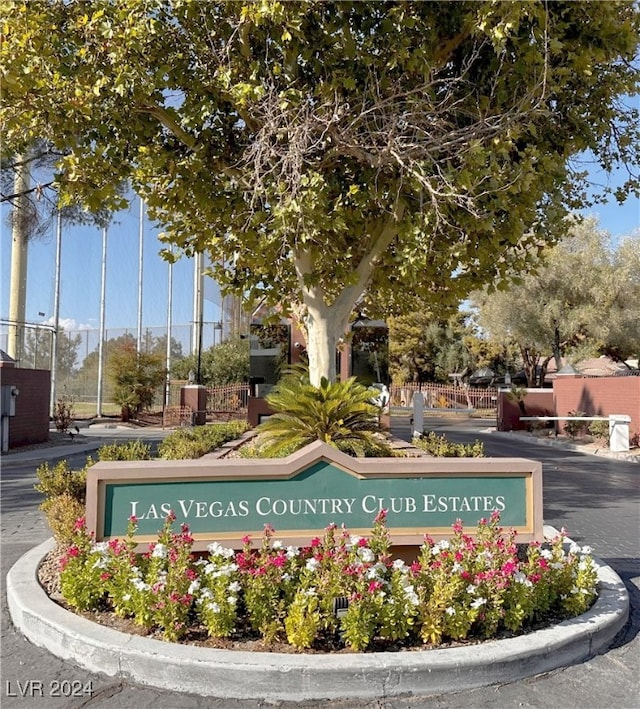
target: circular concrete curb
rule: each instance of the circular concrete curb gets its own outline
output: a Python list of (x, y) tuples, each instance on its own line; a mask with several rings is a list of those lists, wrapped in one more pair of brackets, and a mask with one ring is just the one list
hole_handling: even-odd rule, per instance
[(440, 694), (513, 681), (580, 662), (607, 649), (628, 620), (629, 598), (623, 582), (613, 570), (598, 560), (599, 596), (593, 607), (585, 614), (552, 627), (515, 638), (486, 642), (480, 645), (434, 650), (387, 653), (325, 655), (287, 654), (231, 651), (168, 643), (152, 639), (128, 635), (94, 623), (65, 610), (49, 599), (37, 580), (37, 570), (42, 559), (53, 546), (52, 539), (27, 552), (7, 574), (8, 605), (14, 625), (33, 643), (64, 659), (70, 659), (90, 671), (130, 679), (141, 684), (168, 690), (221, 698), (296, 701), (319, 699), (369, 699), (405, 695)]

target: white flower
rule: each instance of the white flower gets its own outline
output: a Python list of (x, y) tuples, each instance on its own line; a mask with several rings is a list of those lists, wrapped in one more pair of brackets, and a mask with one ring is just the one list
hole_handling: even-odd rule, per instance
[(547, 549), (542, 549), (540, 553), (541, 557), (547, 560), (549, 560), (553, 558), (553, 554), (551, 550)]
[(402, 559), (395, 559), (393, 563), (393, 569), (401, 571), (406, 571), (407, 567), (405, 563)]
[(233, 581), (228, 587), (228, 590), (235, 593), (239, 592), (241, 588), (241, 584), (237, 581)]
[(581, 551), (581, 547), (573, 541), (570, 546), (569, 550), (571, 554), (579, 554)]
[(313, 572), (314, 571), (318, 568), (320, 564), (318, 560), (312, 557), (312, 558), (308, 559), (306, 563), (306, 569)]
[(108, 565), (107, 560), (105, 557), (100, 557), (98, 558), (97, 558), (93, 565), (93, 568), (102, 569), (107, 568)]
[(289, 559), (295, 558), (298, 555), (299, 551), (298, 547), (292, 546), (288, 546), (286, 550), (286, 557)]
[(523, 585), (526, 587), (532, 587), (533, 585), (532, 583), (523, 572), (519, 571), (514, 574), (514, 581)]
[(193, 595), (200, 587), (200, 583), (198, 579), (194, 579), (189, 586), (188, 590), (188, 594)]
[(278, 540), (274, 540), (271, 545), (273, 549), (280, 549), (284, 546), (283, 545), (282, 541)]
[(451, 616), (455, 615), (456, 611), (455, 608), (451, 607), (446, 608), (446, 613), (450, 616)]
[(450, 543), (448, 540), (444, 539), (440, 541), (434, 546), (434, 553), (439, 553), (439, 552), (450, 548)]
[(369, 548), (365, 547), (360, 547), (358, 551), (358, 555), (364, 563), (369, 563), (373, 561), (375, 557), (373, 552)]
[(219, 613), (220, 611), (220, 607), (217, 603), (213, 602), (207, 604), (207, 609), (212, 611), (214, 613)]
[(227, 602), (230, 603), (228, 604), (233, 606), (236, 604), (237, 600), (237, 599), (235, 596), (231, 595), (227, 597)]
[(350, 542), (351, 546), (358, 546), (361, 539), (361, 537), (356, 535), (351, 535), (350, 538)]
[(220, 556), (227, 559), (233, 557), (235, 553), (233, 549), (228, 548), (224, 547), (217, 542), (212, 542), (207, 548), (211, 555), (216, 556)]
[(94, 544), (93, 551), (100, 554), (106, 554), (108, 551), (108, 542), (102, 541), (104, 542), (98, 542)]
[(475, 594), (476, 590), (477, 590), (477, 586), (471, 584), (467, 586), (466, 591), (469, 594)]
[(123, 595), (122, 600), (126, 602), (130, 600), (131, 600), (131, 595), (127, 593)]
[(131, 581), (132, 584), (136, 590), (141, 591), (145, 591), (150, 589), (150, 585), (144, 582), (140, 579), (136, 577), (133, 577)]
[(458, 562), (456, 560), (453, 565), (451, 570), (453, 574), (454, 573), (457, 573), (462, 569), (462, 565)]
[(485, 604), (487, 602), (485, 598), (479, 597), (472, 601), (471, 606), (473, 608), (478, 608)]
[(381, 579), (385, 573), (386, 569), (385, 565), (381, 563), (378, 563), (368, 569), (366, 576), (369, 579)]
[(561, 562), (551, 562), (550, 565), (551, 568), (557, 570), (562, 569), (564, 566), (565, 565)]
[(581, 553), (584, 555), (588, 555), (592, 554), (593, 550), (591, 546), (586, 545), (581, 548)]
[(167, 547), (161, 543), (157, 543), (155, 546), (151, 555), (154, 558), (161, 558), (163, 559), (167, 557)]

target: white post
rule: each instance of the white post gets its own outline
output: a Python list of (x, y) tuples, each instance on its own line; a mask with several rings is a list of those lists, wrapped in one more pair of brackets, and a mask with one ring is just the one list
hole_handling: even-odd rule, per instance
[(413, 428), (412, 437), (418, 437), (423, 435), (424, 431), (424, 397), (421, 391), (416, 391), (413, 395)]
[(172, 302), (173, 280), (173, 262), (169, 260), (168, 269), (168, 292), (167, 315), (167, 331), (166, 354), (166, 375), (165, 398), (165, 407), (170, 406), (170, 384), (171, 380), (170, 376), (171, 358), (171, 341), (172, 319)]
[(54, 295), (53, 332), (51, 367), (51, 384), (50, 415), (53, 419), (55, 412), (55, 405), (57, 393), (57, 365), (59, 345), (59, 324), (60, 290), (61, 254), (62, 227), (62, 220), (60, 208), (57, 212), (56, 235), (55, 278)]
[(627, 415), (609, 415), (609, 429), (610, 451), (623, 452), (629, 451), (629, 425), (631, 418)]
[(137, 321), (137, 352), (140, 353), (142, 348), (142, 314), (143, 292), (143, 242), (144, 230), (143, 226), (145, 206), (144, 202), (140, 197), (139, 226), (139, 248), (138, 281), (138, 298)]
[(102, 233), (102, 257), (101, 280), (100, 313), (99, 338), (98, 361), (97, 403), (96, 412), (98, 416), (102, 416), (103, 371), (104, 367), (104, 350), (105, 328), (106, 278), (107, 246), (107, 228), (103, 226)]

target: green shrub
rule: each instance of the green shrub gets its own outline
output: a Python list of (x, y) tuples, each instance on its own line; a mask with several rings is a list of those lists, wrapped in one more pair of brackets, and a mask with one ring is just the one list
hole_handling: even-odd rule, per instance
[(386, 444), (374, 435), (379, 430), (378, 409), (371, 403), (372, 393), (370, 389), (358, 383), (353, 376), (345, 381), (331, 382), (323, 378), (319, 387), (311, 385), (306, 370), (300, 369), (290, 370), (266, 399), (274, 413), (257, 428), (260, 434), (260, 446), (264, 455), (268, 457), (278, 453), (284, 447), (291, 452), (317, 440), (325, 442), (350, 454), (367, 451), (371, 454), (388, 455)]
[(63, 460), (56, 463), (52, 469), (47, 462), (40, 465), (37, 469), (36, 473), (39, 483), (34, 485), (34, 489), (43, 494), (46, 500), (62, 495), (68, 495), (72, 498), (84, 503), (85, 497), (86, 475), (87, 468), (86, 467), (79, 471), (75, 471), (71, 470), (67, 461)]
[[(586, 430), (586, 422), (582, 421), (566, 421), (564, 427), (566, 434), (572, 438), (575, 438), (584, 434)], [(567, 416), (574, 417), (582, 417), (586, 416), (586, 413), (582, 411), (570, 411)]]
[(244, 421), (234, 421), (226, 423), (180, 429), (169, 434), (160, 444), (158, 448), (158, 457), (170, 460), (190, 459), (199, 458), (226, 443), (237, 438), (248, 429), (248, 424)]
[(97, 451), (99, 461), (121, 461), (144, 460), (149, 460), (151, 457), (150, 451), (151, 447), (139, 440), (132, 440), (122, 443), (114, 443), (101, 446)]
[(424, 435), (414, 438), (412, 442), (415, 446), (436, 457), (485, 457), (483, 442), (477, 440), (473, 443), (469, 444), (456, 443), (448, 441), (444, 435), (439, 436), (432, 431)]
[(66, 432), (69, 428), (74, 416), (74, 403), (73, 398), (68, 395), (63, 395), (56, 400), (54, 409), (53, 418), (57, 431)]
[(589, 434), (599, 441), (604, 442), (608, 444), (609, 440), (609, 421), (591, 421), (588, 427)]
[(45, 515), (48, 524), (53, 534), (55, 540), (60, 547), (67, 547), (72, 543), (77, 522), (81, 518), (85, 515), (85, 504), (68, 493), (64, 493), (46, 499), (39, 507)]

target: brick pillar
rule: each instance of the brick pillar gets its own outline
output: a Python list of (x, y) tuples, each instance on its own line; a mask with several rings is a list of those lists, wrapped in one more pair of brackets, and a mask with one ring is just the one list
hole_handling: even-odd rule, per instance
[(204, 425), (206, 422), (206, 401), (207, 397), (206, 388), (201, 385), (183, 385), (180, 391), (180, 405), (184, 407), (189, 407), (192, 412), (192, 425)]

